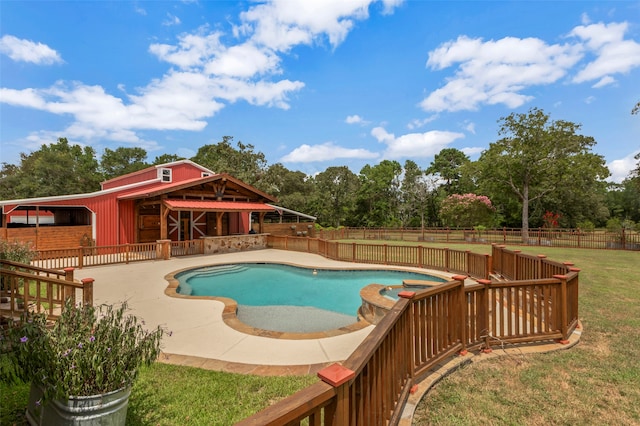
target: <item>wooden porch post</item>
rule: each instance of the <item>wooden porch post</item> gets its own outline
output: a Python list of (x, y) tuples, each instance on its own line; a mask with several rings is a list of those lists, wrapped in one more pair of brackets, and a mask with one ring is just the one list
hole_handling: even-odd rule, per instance
[(263, 230), (264, 224), (264, 218), (266, 214), (266, 212), (260, 212), (259, 215), (259, 232), (260, 234), (264, 233), (264, 228)]
[(160, 205), (160, 240), (165, 240), (168, 238), (167, 223), (167, 217), (169, 213), (169, 209), (165, 206), (163, 202), (161, 200)]
[(216, 236), (221, 236), (222, 234), (222, 220), (224, 212), (216, 211)]

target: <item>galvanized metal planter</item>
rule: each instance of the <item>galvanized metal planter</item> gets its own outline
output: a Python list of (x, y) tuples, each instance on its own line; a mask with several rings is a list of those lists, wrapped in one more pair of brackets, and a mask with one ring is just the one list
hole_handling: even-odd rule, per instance
[(43, 391), (39, 386), (32, 384), (26, 414), (26, 418), (30, 425), (53, 426), (121, 426), (125, 425), (131, 387), (123, 388), (106, 394), (90, 396), (70, 397), (68, 401), (52, 400), (41, 405), (38, 401), (42, 401)]

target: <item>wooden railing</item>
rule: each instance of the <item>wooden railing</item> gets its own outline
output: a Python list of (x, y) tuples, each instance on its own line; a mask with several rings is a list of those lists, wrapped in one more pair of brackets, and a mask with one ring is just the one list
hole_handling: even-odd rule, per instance
[(521, 228), (513, 228), (491, 229), (481, 231), (470, 229), (427, 228), (341, 228), (337, 230), (322, 230), (315, 233), (318, 238), (332, 240), (354, 239), (359, 240), (382, 240), (416, 242), (459, 243), (472, 243), (487, 244), (492, 243), (506, 245), (523, 245), (576, 248), (627, 250), (640, 250), (640, 232), (622, 229), (618, 232), (610, 232), (601, 230), (591, 231), (586, 231), (578, 229), (551, 229), (537, 228), (529, 230), (529, 239), (523, 241)]
[[(398, 425), (412, 385), (425, 378), (437, 364), (456, 354), (475, 349), (490, 351), (492, 346), (508, 343), (513, 345), (555, 339), (565, 344), (578, 323), (578, 270), (567, 265), (549, 261), (542, 257), (532, 257), (509, 251), (502, 247), (494, 247), (494, 255), (500, 254), (499, 268), (504, 268), (503, 274), (523, 275), (525, 279), (504, 281), (480, 279), (475, 283), (465, 285), (466, 275), (454, 276), (451, 282), (419, 292), (406, 292), (351, 356), (342, 363), (333, 365), (319, 372), (321, 381), (242, 421), (237, 425), (298, 425), (307, 422), (311, 425)], [(307, 241), (306, 248), (299, 240), (270, 237), (271, 245), (276, 248), (314, 252), (328, 257), (354, 261), (370, 260), (389, 253), (387, 248), (375, 247), (373, 251), (350, 244), (339, 245), (325, 240)], [(432, 262), (441, 265), (452, 258), (450, 251), (430, 252)], [(453, 255), (456, 268), (468, 268), (469, 257), (455, 251)], [(406, 253), (423, 260), (418, 251)]]
[(140, 243), (138, 244), (130, 244), (107, 246), (84, 247), (50, 250), (44, 250), (36, 251), (36, 256), (32, 263), (42, 267), (62, 269), (67, 267), (82, 268), (88, 266), (93, 266), (123, 263), (127, 264), (131, 262), (153, 260), (157, 259), (156, 249), (157, 243)]
[(80, 301), (85, 304), (93, 305), (93, 278), (86, 278), (79, 282), (73, 279), (73, 268), (67, 268), (63, 271), (38, 267), (0, 259), (0, 318), (10, 321), (19, 319), (22, 314), (28, 311), (45, 313), (49, 318), (54, 319), (58, 317), (66, 299), (71, 298), (75, 304)]
[(268, 246), (272, 248), (313, 253), (335, 260), (353, 262), (416, 267), (434, 269), (456, 273), (462, 273), (477, 278), (488, 279), (490, 272), (490, 256), (466, 251), (418, 246), (411, 246), (376, 244), (349, 243), (312, 238), (269, 235), (267, 242)]

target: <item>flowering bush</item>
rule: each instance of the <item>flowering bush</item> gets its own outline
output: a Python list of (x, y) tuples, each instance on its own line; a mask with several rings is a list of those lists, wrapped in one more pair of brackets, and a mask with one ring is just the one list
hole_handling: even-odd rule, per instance
[(492, 226), (495, 215), (495, 209), (488, 197), (469, 193), (470, 194), (454, 194), (449, 196), (442, 201), (440, 209), (440, 217), (445, 225), (468, 228), (478, 225)]
[(34, 259), (36, 253), (32, 250), (30, 244), (26, 243), (17, 242), (9, 242), (3, 239), (0, 243), (0, 260), (4, 260), (15, 261), (23, 263), (29, 263)]
[(48, 323), (45, 314), (26, 313), (19, 324), (2, 332), (2, 356), (7, 357), (9, 362), (0, 362), (0, 378), (7, 383), (17, 379), (42, 386), (45, 399), (53, 398), (65, 400), (72, 396), (88, 396), (106, 393), (132, 385), (141, 366), (151, 364), (159, 355), (163, 329), (159, 327), (151, 331), (145, 330), (136, 316), (126, 314), (127, 307), (126, 302), (116, 308), (110, 305), (104, 305), (98, 308), (87, 305), (75, 305), (68, 299), (59, 319), (52, 325)]
[(559, 220), (561, 216), (559, 213), (555, 213), (548, 211), (546, 211), (542, 218), (544, 223), (544, 228), (552, 229), (557, 228), (559, 224)]

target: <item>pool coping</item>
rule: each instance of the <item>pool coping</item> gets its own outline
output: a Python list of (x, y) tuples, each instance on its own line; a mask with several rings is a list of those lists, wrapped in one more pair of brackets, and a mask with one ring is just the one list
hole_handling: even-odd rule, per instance
[[(237, 311), (238, 305), (237, 301), (231, 298), (215, 296), (199, 296), (183, 295), (177, 292), (179, 284), (176, 275), (197, 268), (187, 267), (167, 273), (163, 278), (169, 283), (163, 292), (169, 297), (194, 300), (214, 300), (224, 303), (222, 319), (225, 324), (237, 331), (250, 335), (278, 339), (295, 340), (318, 339), (337, 336), (358, 331), (375, 324), (370, 322), (358, 312), (357, 321), (351, 324), (338, 328), (315, 332), (288, 332), (263, 329), (246, 324), (237, 317)], [(297, 267), (299, 268), (341, 271), (358, 270), (371, 270), (409, 272), (417, 273), (407, 268), (390, 266), (378, 267), (382, 265), (372, 264), (367, 267), (352, 267), (348, 268), (325, 266), (320, 268), (291, 262), (277, 261), (263, 261), (259, 262), (239, 262), (217, 263), (199, 266), (198, 268), (215, 267), (241, 263), (264, 264), (277, 264)], [(430, 270), (429, 275), (447, 280), (451, 279)], [(361, 291), (369, 286), (378, 284), (372, 283), (362, 287)]]

